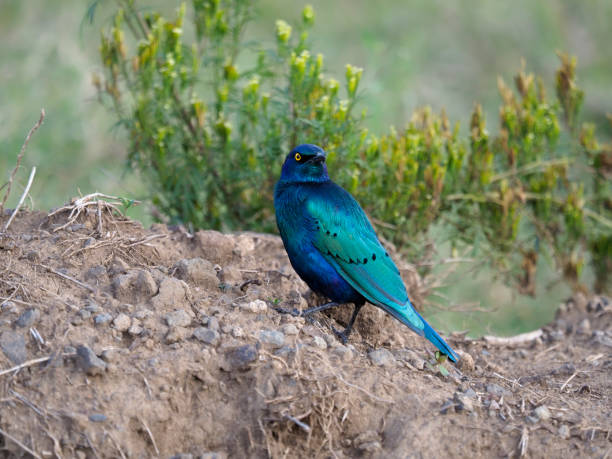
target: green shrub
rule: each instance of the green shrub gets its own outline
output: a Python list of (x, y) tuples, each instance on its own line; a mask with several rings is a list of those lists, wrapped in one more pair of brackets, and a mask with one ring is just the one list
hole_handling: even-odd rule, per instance
[(149, 181), (153, 205), (170, 220), (198, 228), (275, 230), (272, 194), (284, 156), (295, 145), (308, 142), (322, 145), (329, 153), (329, 166), (334, 179), (354, 194), (379, 226), (379, 231), (411, 259), (421, 257), (423, 245), (431, 239), (451, 241), (453, 248), (466, 246), (516, 282), (524, 293), (533, 294), (535, 266), (542, 250), (549, 255), (577, 289), (585, 261), (591, 262), (596, 274), (596, 289), (609, 289), (612, 231), (612, 194), (609, 183), (611, 147), (598, 145), (592, 125), (577, 123), (584, 93), (576, 86), (575, 60), (563, 55), (556, 81), (557, 99), (547, 97), (542, 82), (523, 70), (515, 77), (515, 92), (500, 79), (498, 85), (502, 99), (499, 134), (491, 137), (479, 105), (472, 113), (468, 138), (462, 135), (458, 123), (451, 124), (444, 113), (437, 115), (426, 108), (418, 110), (404, 129), (393, 129), (379, 137), (365, 129), (365, 112), (357, 109), (361, 69), (347, 65), (343, 83), (324, 76), (323, 56), (310, 51), (307, 38), (315, 17), (311, 7), (305, 7), (300, 22), (293, 27), (280, 19), (276, 24), (276, 47), (272, 51), (246, 40), (246, 27), (252, 16), (252, 2), (245, 0), (193, 0), (189, 8), (183, 3), (173, 20), (154, 12), (142, 14), (131, 0), (120, 1), (113, 25), (102, 34), (101, 49), (104, 77), (95, 79), (102, 99), (114, 112), (130, 136), (130, 163)]

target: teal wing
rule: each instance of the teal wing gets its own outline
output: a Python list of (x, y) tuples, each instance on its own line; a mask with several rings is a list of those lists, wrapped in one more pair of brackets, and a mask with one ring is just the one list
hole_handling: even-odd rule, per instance
[(397, 267), (378, 239), (364, 212), (355, 200), (348, 193), (334, 200), (314, 199), (307, 203), (308, 211), (314, 220), (316, 235), (314, 241), (315, 246), (323, 256), (347, 282), (370, 302), (382, 308), (409, 326), (422, 336), (425, 323), (411, 306), (406, 290)]

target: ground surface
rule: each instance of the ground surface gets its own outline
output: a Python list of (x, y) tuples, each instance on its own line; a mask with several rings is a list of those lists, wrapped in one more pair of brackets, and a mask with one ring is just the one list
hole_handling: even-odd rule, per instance
[[(605, 297), (575, 297), (560, 309), (557, 320), (536, 335), (512, 343), (449, 337), (449, 342), (464, 356), (459, 367), (446, 362), (444, 371), (434, 362), (432, 346), (373, 307), (366, 307), (347, 346), (340, 345), (328, 326), (347, 319), (350, 309), (338, 311), (333, 318), (318, 313), (311, 322), (280, 314), (271, 308), (276, 305), (302, 308), (317, 302), (292, 270), (277, 236), (253, 234), (226, 235), (202, 230), (194, 235), (160, 225), (146, 231), (134, 223), (80, 217), (69, 224), (67, 210), (50, 218), (40, 213), (20, 213), (0, 240), (0, 457), (169, 457), (180, 454), (209, 458), (248, 457), (612, 457), (612, 308)], [(7, 215), (0, 217), (0, 228), (7, 222)]]

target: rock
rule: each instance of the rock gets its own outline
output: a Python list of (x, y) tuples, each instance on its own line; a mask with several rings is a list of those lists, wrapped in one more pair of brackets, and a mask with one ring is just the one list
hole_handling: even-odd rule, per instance
[(215, 317), (209, 317), (208, 320), (207, 324), (208, 328), (212, 330), (219, 331), (220, 327), (218, 319)]
[(94, 413), (89, 416), (89, 420), (92, 422), (104, 422), (107, 420), (107, 416), (101, 413)]
[(374, 431), (367, 431), (360, 434), (353, 440), (353, 444), (356, 449), (369, 453), (373, 453), (382, 449), (381, 444), (380, 437), (378, 433)]
[(545, 405), (540, 405), (542, 406), (537, 407), (534, 411), (535, 416), (540, 420), (543, 421), (549, 420), (551, 418), (551, 414), (549, 410)]
[(291, 323), (287, 323), (289, 324), (285, 324), (282, 328), (283, 333), (286, 335), (291, 336), (298, 335), (299, 331), (297, 327), (293, 324)]
[(189, 329), (178, 326), (170, 327), (168, 332), (166, 335), (165, 340), (166, 344), (172, 344), (177, 343), (186, 339), (189, 335)]
[(165, 315), (166, 324), (171, 327), (176, 326), (186, 327), (190, 325), (192, 320), (191, 316), (184, 310), (179, 309)]
[(151, 299), (152, 306), (157, 309), (161, 309), (174, 306), (183, 302), (184, 302), (186, 293), (184, 283), (176, 278), (166, 277), (160, 282), (158, 294)]
[(582, 334), (590, 334), (591, 330), (591, 326), (590, 322), (588, 318), (586, 318), (581, 321), (578, 324), (576, 329), (577, 333)]
[(234, 257), (233, 252), (235, 244), (234, 238), (228, 235), (225, 235), (217, 231), (208, 230), (208, 231), (200, 230), (194, 236), (195, 243), (199, 246), (205, 258), (214, 264), (225, 265)]
[(467, 394), (459, 392), (454, 393), (453, 401), (456, 404), (455, 411), (460, 412), (464, 411), (469, 413), (474, 411), (474, 407), (473, 400)]
[(237, 268), (233, 266), (226, 266), (218, 273), (223, 283), (227, 285), (235, 285), (241, 283), (243, 280), (243, 276), (241, 271)]
[(81, 319), (86, 320), (90, 318), (92, 314), (91, 312), (85, 309), (81, 309), (78, 313), (81, 318)]
[(132, 270), (125, 274), (118, 275), (114, 278), (111, 284), (111, 288), (114, 297), (120, 301), (134, 303), (139, 300), (143, 296), (147, 298), (153, 296), (157, 291), (157, 285), (151, 273), (145, 270)]
[(373, 365), (390, 367), (396, 364), (395, 358), (391, 352), (386, 349), (382, 348), (378, 349), (369, 352), (368, 356)]
[(194, 258), (192, 259), (183, 259), (176, 263), (174, 267), (178, 278), (198, 285), (198, 286), (210, 291), (217, 291), (219, 284), (219, 280), (214, 269), (213, 265), (210, 261), (200, 258)]
[(227, 372), (241, 370), (247, 370), (250, 368), (250, 364), (258, 360), (258, 352), (254, 345), (249, 344), (230, 349), (225, 353), (223, 361), (221, 365), (221, 369)]
[(144, 330), (142, 326), (135, 320), (134, 320), (132, 324), (128, 330), (128, 333), (133, 336), (136, 336), (142, 334)]
[(107, 276), (107, 271), (105, 267), (102, 265), (98, 265), (93, 267), (92, 267), (87, 270), (84, 275), (84, 280), (87, 281), (91, 279), (91, 280), (98, 281), (102, 280), (103, 276)]
[(100, 313), (102, 314), (97, 314), (94, 318), (94, 323), (97, 325), (102, 325), (107, 323), (111, 321), (112, 320), (112, 316), (110, 314), (106, 313)]
[(511, 394), (509, 391), (494, 383), (491, 383), (486, 385), (486, 392), (496, 397), (501, 397), (502, 395), (506, 395), (506, 396)]
[(77, 365), (84, 371), (89, 375), (93, 376), (102, 374), (107, 369), (107, 365), (104, 361), (97, 357), (91, 349), (85, 345), (79, 345), (76, 350), (77, 358)]
[(85, 307), (83, 309), (90, 312), (90, 313), (94, 314), (101, 311), (102, 309), (96, 302), (92, 300), (88, 300), (86, 303)]
[(107, 271), (110, 276), (115, 276), (119, 274), (125, 274), (130, 268), (128, 264), (123, 260), (121, 258), (115, 257), (112, 263)]
[(285, 338), (284, 334), (282, 332), (274, 330), (261, 330), (258, 335), (258, 340), (264, 344), (270, 345), (275, 348), (279, 348), (283, 346)]
[(462, 372), (470, 372), (474, 371), (475, 367), (475, 363), (473, 358), (471, 354), (465, 351), (461, 350), (456, 350), (456, 353), (460, 358), (456, 365)]
[(223, 452), (206, 452), (199, 456), (199, 459), (227, 459), (228, 457), (227, 453)]
[(316, 335), (314, 336), (313, 337), (313, 345), (318, 348), (321, 349), (327, 349), (327, 342), (321, 337), (317, 335)]
[(266, 303), (262, 300), (258, 299), (255, 300), (248, 303), (241, 304), (240, 307), (245, 311), (255, 313), (264, 313), (267, 311), (268, 307)]
[(558, 429), (558, 434), (561, 438), (566, 440), (570, 438), (571, 433), (569, 428), (566, 424), (562, 424)]
[(130, 328), (131, 324), (131, 320), (129, 316), (123, 313), (121, 313), (113, 320), (113, 324), (114, 328), (120, 332), (124, 332), (128, 330)]
[(40, 317), (40, 313), (37, 309), (31, 308), (23, 312), (16, 321), (16, 325), (20, 327), (30, 327), (38, 321)]
[(472, 388), (468, 387), (464, 392), (465, 395), (470, 398), (476, 400), (478, 396), (477, 395), (475, 391)]
[(352, 360), (353, 356), (352, 351), (347, 347), (341, 344), (335, 344), (332, 348), (332, 354), (336, 356), (343, 362), (348, 362)]
[(118, 361), (121, 355), (121, 353), (119, 349), (107, 349), (102, 352), (100, 357), (106, 362), (109, 363), (113, 363)]
[(215, 330), (207, 328), (201, 327), (197, 327), (193, 333), (193, 337), (206, 344), (216, 345), (221, 335)]
[(235, 327), (232, 327), (231, 333), (234, 338), (240, 338), (245, 336), (245, 332), (244, 331), (241, 327), (237, 326), (233, 326)]
[(0, 334), (0, 347), (8, 359), (12, 362), (17, 365), (21, 364), (26, 361), (28, 357), (25, 340), (22, 334), (8, 329)]

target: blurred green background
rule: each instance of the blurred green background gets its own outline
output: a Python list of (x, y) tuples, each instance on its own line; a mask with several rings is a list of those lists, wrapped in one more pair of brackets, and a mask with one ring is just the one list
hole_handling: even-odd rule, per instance
[[(557, 49), (578, 56), (578, 81), (586, 93), (584, 117), (598, 125), (600, 135), (610, 136), (606, 113), (612, 112), (612, 30), (608, 24), (612, 14), (612, 3), (608, 0), (581, 2), (570, 0), (495, 2), (484, 0), (454, 1), (340, 0), (336, 1), (311, 1), (316, 14), (312, 48), (326, 55), (327, 73), (341, 80), (347, 62), (364, 68), (361, 99), (368, 112), (368, 127), (380, 134), (390, 125), (403, 126), (417, 106), (430, 105), (437, 111), (444, 106), (451, 120), (459, 120), (465, 130), (474, 102), (482, 103), (492, 132), (496, 130), (499, 99), (496, 80), (499, 74), (509, 81), (525, 59), (528, 71), (541, 75), (549, 91), (553, 91), (554, 72), (558, 65)], [(78, 194), (98, 191), (146, 201), (145, 188), (137, 175), (125, 169), (126, 150), (123, 133), (113, 127), (114, 119), (98, 104), (91, 80), (92, 73), (99, 69), (98, 46), (101, 28), (109, 24), (112, 2), (102, 2), (91, 25), (85, 18), (89, 0), (33, 1), (1, 0), (0, 13), (0, 185), (8, 178), (26, 133), (39, 116), (41, 106), (47, 110), (45, 124), (32, 138), (8, 206), (14, 206), (33, 164), (39, 167), (31, 192), (34, 208), (45, 210), (56, 207)], [(550, 319), (557, 304), (571, 292), (562, 284), (549, 285), (555, 274), (542, 269), (537, 299), (525, 298), (491, 279), (491, 273), (473, 274), (464, 268), (441, 292), (457, 302), (480, 301), (480, 306), (492, 312), (440, 312), (433, 308), (428, 311), (433, 323), (443, 329), (469, 329), (474, 334), (488, 333), (511, 334), (536, 328)], [(304, 3), (275, 0), (261, 0), (257, 5), (257, 16), (247, 36), (273, 46), (275, 19), (298, 20)], [(146, 205), (129, 210), (129, 215), (150, 224)], [(140, 2), (167, 11), (175, 9), (177, 1)]]

